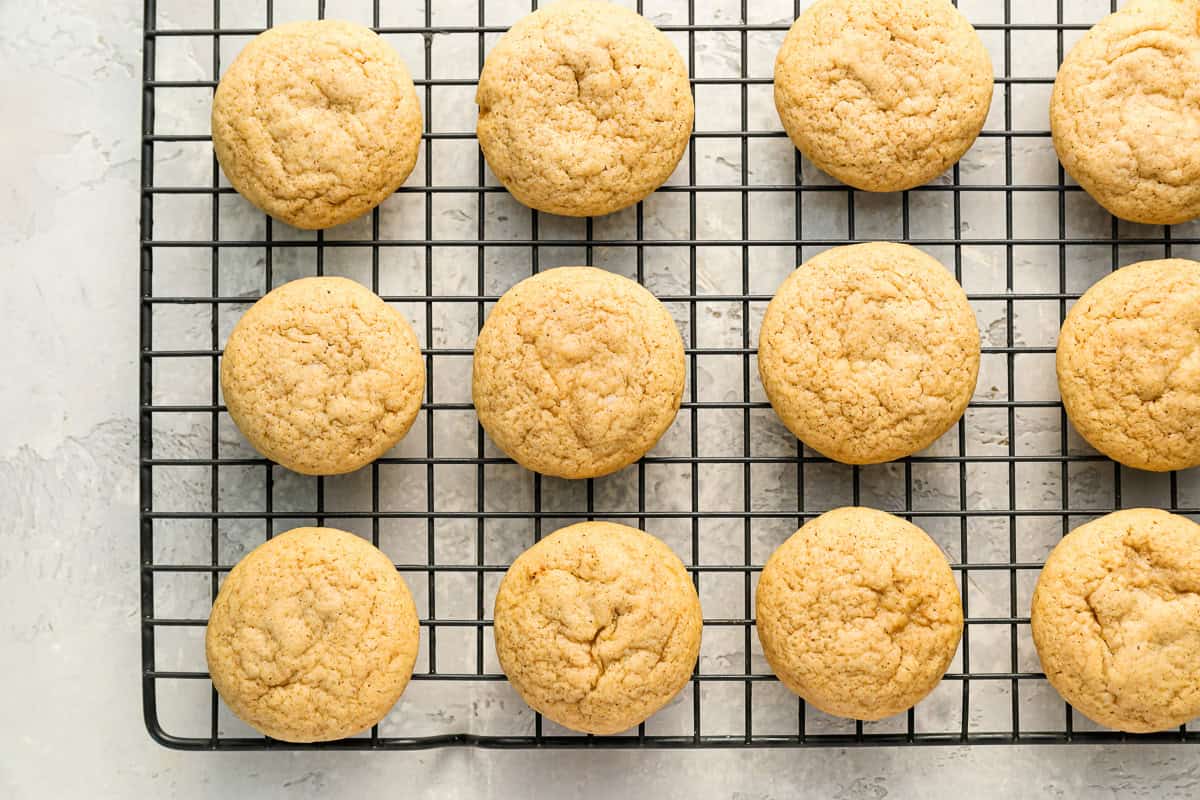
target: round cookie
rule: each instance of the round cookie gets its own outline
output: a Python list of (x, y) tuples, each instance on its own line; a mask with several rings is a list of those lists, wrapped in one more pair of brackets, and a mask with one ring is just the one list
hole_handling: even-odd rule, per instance
[(1072, 707), (1099, 724), (1127, 732), (1142, 733), (1170, 729), (1200, 716), (1200, 526), (1184, 517), (1153, 509), (1137, 509), (1115, 512), (1075, 529), (1057, 545), (1044, 564), (1032, 601), (1032, 635), (1047, 679)]
[(862, 190), (884, 192), (905, 190), (931, 181), (959, 161), (980, 134), (989, 110), (994, 87), (991, 60), (978, 34), (962, 14), (946, 0), (822, 0), (801, 13), (787, 35), (776, 59), (774, 82), (776, 106), (785, 129), (796, 147), (818, 167), (844, 183)]
[(488, 55), (480, 75), (476, 100), (479, 107), (477, 130), (479, 144), (492, 171), (519, 202), (541, 211), (568, 216), (602, 216), (632, 205), (649, 195), (671, 175), (687, 147), (695, 115), (686, 65), (671, 41), (644, 18), (630, 9), (592, 0), (561, 0), (521, 19), (503, 35)]
[(786, 687), (820, 710), (833, 715), (864, 720), (883, 719), (912, 707), (935, 687), (953, 659), (962, 632), (963, 616), (958, 588), (946, 558), (936, 544), (917, 526), (889, 514), (868, 508), (840, 508), (809, 521), (775, 551), (765, 566), (756, 591), (756, 626), (767, 662)]
[(520, 555), (508, 570), (498, 590), (494, 610), (496, 651), (502, 668), (515, 689), (532, 708), (565, 727), (592, 734), (615, 734), (633, 727), (667, 704), (689, 680), (699, 652), (702, 622), (699, 598), (683, 564), (667, 545), (651, 535), (623, 525), (587, 521), (558, 530)]
[(1138, 263), (1113, 272), (1091, 287), (1070, 310), (1060, 333), (1057, 351), (1058, 382), (1066, 411), (1076, 430), (1098, 451), (1127, 466), (1152, 471), (1180, 470), (1200, 465), (1200, 262), (1171, 259)]
[(768, 306), (761, 328), (758, 357), (759, 370), (769, 401), (785, 425), (809, 447), (832, 459), (849, 464), (879, 463), (903, 457), (927, 447), (954, 425), (965, 411), (976, 384), (980, 359), (980, 339), (975, 318), (962, 287), (938, 261), (911, 246), (888, 243), (872, 243), (833, 248), (809, 260), (786, 279)]
[(683, 341), (668, 311), (647, 289), (627, 278), (590, 267), (561, 267), (535, 275), (518, 283), (501, 297), (484, 324), (475, 347), (473, 367), (473, 397), (480, 423), (500, 449), (526, 468), (547, 475), (576, 479), (603, 476), (629, 465), (648, 452), (671, 425), (680, 406), (685, 378)]
[(340, 277), (313, 277), (289, 282), (268, 293), (248, 310), (231, 332), (221, 360), (221, 388), (231, 418), (253, 446), (264, 456), (295, 472), (313, 475), (332, 475), (354, 471), (383, 455), (407, 433), (419, 411), (426, 376), (417, 337), (406, 319), (363, 285)]
[(211, 123), (214, 149), (226, 177), (237, 191), (272, 217), (299, 228), (323, 229), (352, 220), (378, 205), (404, 183), (416, 163), (422, 133), (422, 118), (412, 78), (398, 54), (372, 30), (343, 20), (295, 22), (274, 27), (254, 38), (234, 60), (218, 85), (213, 102)]
[(1050, 113), (1054, 144), (1065, 169), (1101, 206), (1117, 217), (1141, 223), (1174, 225), (1200, 216), (1200, 0), (1133, 0), (1122, 10), (1107, 17), (1090, 29), (1065, 57), (1054, 85)]
[(205, 642), (207, 661), (214, 686), (234, 714), (269, 737), (291, 742), (329, 741), (354, 735), (379, 722), (399, 699), (410, 679), (419, 648), (419, 621), (410, 592), (388, 558), (370, 543), (348, 532), (327, 528), (298, 528), (272, 538), (244, 557), (223, 581), (208, 623)]

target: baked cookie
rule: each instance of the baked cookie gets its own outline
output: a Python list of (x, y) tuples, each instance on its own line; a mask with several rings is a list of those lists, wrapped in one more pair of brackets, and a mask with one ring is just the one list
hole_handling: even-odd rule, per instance
[(323, 229), (352, 220), (374, 208), (404, 183), (417, 161), (423, 120), (411, 76), (397, 53), (372, 30), (343, 20), (295, 22), (274, 27), (254, 38), (232, 63), (218, 85), (213, 102), (211, 125), (214, 149), (226, 177), (237, 191), (272, 217), (299, 228)]
[(473, 369), (473, 397), (480, 423), (499, 448), (527, 469), (548, 475), (575, 479), (603, 476), (629, 465), (648, 452), (671, 425), (680, 406), (685, 378), (683, 341), (669, 312), (647, 289), (627, 278), (590, 267), (561, 267), (524, 279), (502, 296), (486, 320), (475, 346)]
[(1098, 22), (1066, 55), (1055, 82), (1050, 112), (1054, 144), (1065, 169), (1101, 205), (1115, 216), (1140, 223), (1173, 224), (1200, 217), (1200, 0), (1133, 0), (1124, 8)]
[(770, 403), (786, 426), (809, 447), (832, 459), (848, 464), (869, 464), (894, 460), (924, 449), (952, 427), (964, 413), (975, 387), (980, 361), (980, 338), (974, 313), (960, 284), (938, 261), (911, 246), (888, 243), (872, 243), (833, 248), (809, 260), (784, 281), (766, 310), (760, 334), (758, 360), (760, 374)]
[(269, 737), (291, 742), (327, 741), (352, 736), (381, 721), (399, 698), (410, 680), (419, 648), (419, 621), (409, 589), (388, 558), (370, 543), (348, 532), (327, 528), (298, 528), (272, 538), (244, 557), (225, 578), (213, 607), (206, 631), (206, 655), (213, 684), (233, 713)]
[(962, 14), (946, 0), (821, 0), (802, 13), (787, 35), (776, 59), (774, 83), (776, 105), (784, 127), (795, 145), (814, 164), (837, 179), (858, 189), (880, 192), (900, 191), (924, 184), (942, 174), (965, 154), (983, 129), (994, 91), (991, 60), (978, 34)]
[(940, 548), (918, 527), (890, 514), (866, 508), (840, 508), (809, 521), (773, 553), (762, 572), (756, 595), (757, 630), (767, 662), (786, 687), (827, 714), (864, 720), (877, 720), (905, 711), (926, 696), (941, 679), (956, 651), (963, 627), (961, 600), (952, 571)]
[(1135, 509), (1113, 513), (1077, 528), (1057, 545), (1044, 564), (1032, 601), (1032, 634), (1046, 678), (1074, 708), (1101, 725), (1136, 734), (1170, 729), (1200, 716), (1200, 526), (1184, 517), (1153, 509)]
[(1058, 339), (1057, 368), (1059, 387), (1067, 413), (1076, 430), (1097, 450), (1122, 464), (1143, 470), (1168, 471), (1200, 466), (1200, 262), (1173, 259), (1138, 263), (1113, 272), (1091, 287), (1069, 311)]
[(354, 471), (380, 457), (407, 433), (419, 411), (426, 378), (417, 336), (402, 315), (361, 284), (340, 277), (315, 277), (292, 281), (277, 288), (256, 302), (236, 324), (224, 349), (220, 373), (223, 396), (232, 420), (255, 448), (266, 457), (295, 472), (313, 475), (332, 475)]
[(633, 205), (653, 192), (672, 174), (688, 144), (695, 114), (686, 65), (671, 41), (643, 17), (628, 9), (595, 0), (561, 0), (521, 19), (501, 37), (486, 59), (478, 83), (478, 141), (490, 168), (518, 201), (537, 210), (568, 216), (602, 216)]
[(561, 529), (528, 549), (513, 562), (498, 590), (494, 612), (496, 652), (502, 668), (515, 689), (532, 708), (565, 727), (592, 734), (613, 734), (634, 727), (668, 703), (689, 680), (700, 650), (702, 616), (697, 592), (682, 562), (663, 542), (640, 530), (605, 522), (584, 522)]

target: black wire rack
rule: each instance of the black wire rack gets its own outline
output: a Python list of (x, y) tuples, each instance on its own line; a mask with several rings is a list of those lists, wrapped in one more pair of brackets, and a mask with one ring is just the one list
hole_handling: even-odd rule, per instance
[[(422, 618), (422, 652), (413, 681), (394, 713), (362, 737), (306, 747), (402, 750), (452, 745), (495, 747), (694, 747), (1197, 741), (1197, 729), (1133, 737), (1097, 728), (1063, 704), (1041, 675), (1029, 634), (1028, 599), (1045, 554), (1062, 534), (1091, 517), (1136, 504), (1200, 514), (1200, 475), (1152, 476), (1121, 469), (1074, 438), (1053, 387), (1053, 337), (1071, 302), (1104, 272), (1142, 258), (1200, 253), (1200, 228), (1129, 226), (1101, 214), (1054, 160), (1044, 111), (1055, 69), (1071, 42), (1117, 3), (959, 0), (992, 51), (997, 74), (992, 116), (972, 155), (934, 184), (897, 195), (868, 196), (822, 178), (794, 152), (771, 113), (771, 67), (778, 44), (802, 5), (798, 0), (638, 0), (633, 4), (665, 30), (685, 54), (697, 99), (697, 129), (677, 175), (652, 198), (613, 219), (565, 222), (519, 208), (489, 174), (463, 118), (487, 49), (516, 17), (505, 0), (428, 0), (424, 6), (389, 0), (215, 0), (205, 3), (146, 0), (143, 71), (140, 341), (140, 554), (143, 707), (147, 730), (161, 744), (180, 749), (278, 749), (298, 747), (262, 738), (230, 716), (213, 689), (203, 664), (203, 628), (220, 580), (242, 553), (273, 534), (301, 524), (328, 524), (358, 531), (390, 554), (414, 591)], [(900, 240), (925, 248), (951, 266), (986, 323), (981, 386), (962, 423), (927, 452), (881, 468), (842, 467), (804, 449), (775, 422), (755, 378), (755, 323), (785, 271), (826, 246), (876, 239)], [(470, 365), (471, 341), (454, 341), (445, 318), (476, 331), (498, 295), (514, 281), (499, 265), (515, 263), (523, 274), (579, 261), (619, 269), (654, 288), (684, 330), (689, 377), (680, 418), (653, 454), (615, 478), (567, 484), (523, 473), (487, 443), (460, 388)], [(205, 123), (212, 91), (234, 48), (276, 22), (328, 14), (367, 23), (407, 52), (425, 111), (424, 157), (406, 186), (362, 222), (309, 236), (255, 214), (221, 178)], [(585, 517), (626, 521), (664, 537), (688, 563), (705, 607), (705, 644), (693, 679), (673, 704), (627, 735), (602, 738), (570, 734), (528, 710), (506, 684), (491, 649), (491, 597), (511, 558), (543, 534)], [(966, 623), (960, 652), (931, 698), (896, 719), (866, 724), (827, 718), (783, 690), (763, 661), (753, 626), (752, 588), (772, 546), (823, 510), (846, 504), (873, 504), (916, 521), (944, 546), (962, 587)], [(256, 298), (287, 278), (335, 272), (354, 276), (410, 314), (422, 336), (429, 385), (419, 421), (400, 448), (352, 477), (300, 479), (248, 451), (234, 432), (218, 392), (222, 341), (232, 323)], [(450, 39), (461, 45), (447, 74), (438, 48)], [(448, 447), (442, 432), (450, 422), (470, 432)]]

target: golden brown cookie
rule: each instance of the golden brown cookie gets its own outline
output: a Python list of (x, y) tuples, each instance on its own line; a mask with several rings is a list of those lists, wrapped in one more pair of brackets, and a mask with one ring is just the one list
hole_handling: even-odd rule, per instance
[(329, 741), (354, 735), (379, 722), (399, 699), (410, 679), (419, 648), (419, 621), (409, 590), (389, 559), (370, 543), (348, 532), (327, 528), (298, 528), (272, 538), (244, 557), (224, 579), (206, 629), (206, 656), (214, 686), (235, 715), (269, 737), (291, 742)]
[(671, 41), (643, 17), (628, 9), (596, 0), (560, 0), (521, 19), (501, 37), (486, 59), (478, 84), (478, 140), (490, 168), (518, 201), (533, 208), (567, 216), (596, 216), (612, 213), (644, 199), (670, 177), (687, 147), (693, 123), (694, 109), (686, 65)]
[(1200, 0), (1136, 0), (1097, 23), (1066, 55), (1055, 82), (1050, 112), (1054, 144), (1065, 169), (1101, 205), (1115, 216), (1141, 223), (1174, 224), (1200, 217)]
[(688, 681), (699, 654), (702, 618), (697, 592), (682, 562), (663, 542), (640, 530), (605, 522), (585, 522), (563, 528), (531, 547), (514, 561), (499, 587), (494, 612), (496, 653), (509, 680), (529, 706), (565, 727), (586, 733), (613, 734), (633, 727), (667, 704)]
[(1098, 282), (1072, 307), (1061, 330), (1056, 354), (1059, 385), (1066, 411), (1074, 427), (1094, 448), (1126, 466), (1153, 471), (1181, 470), (1200, 465), (1200, 262), (1177, 259), (1143, 262), (1120, 269)]
[(417, 336), (405, 318), (363, 285), (340, 277), (315, 277), (292, 281), (271, 291), (250, 308), (231, 332), (221, 363), (221, 385), (225, 403), (235, 424), (260, 453), (292, 471), (314, 475), (332, 475), (354, 471), (383, 455), (406, 434), (420, 410), (425, 374)]
[(802, 13), (789, 31), (775, 61), (775, 101), (783, 125), (796, 147), (819, 168), (855, 188), (880, 192), (900, 191), (924, 184), (942, 174), (965, 154), (982, 130), (993, 95), (993, 72), (989, 55), (974, 28), (948, 0), (821, 0)]
[(807, 261), (784, 282), (768, 306), (760, 332), (758, 366), (769, 401), (785, 425), (809, 447), (835, 460), (852, 464), (879, 463), (906, 456), (925, 448), (952, 427), (963, 414), (974, 391), (980, 362), (980, 339), (974, 313), (960, 284), (938, 261), (911, 246), (887, 243), (874, 243), (833, 248)]
[(473, 370), (473, 396), (480, 423), (500, 449), (529, 470), (564, 478), (588, 478), (610, 474), (638, 460), (651, 449), (675, 419), (682, 398), (685, 370), (683, 342), (669, 312), (647, 289), (627, 278), (590, 267), (561, 267), (524, 279), (502, 296), (486, 320), (475, 347)]
[(422, 118), (412, 79), (398, 54), (372, 30), (350, 22), (326, 20), (295, 22), (271, 28), (253, 39), (232, 63), (217, 87), (212, 108), (213, 148), (228, 180), (244, 197), (271, 216), (299, 228), (321, 229), (347, 222), (374, 208), (402, 185), (416, 164), (422, 131)]
[(1155, 509), (1133, 509), (1113, 513), (1077, 528), (1062, 540), (1046, 560), (1032, 600), (1032, 633), (1046, 678), (1073, 707), (1097, 723), (1123, 731), (1139, 733), (1170, 729), (1200, 716), (1200, 526), (1186, 518)]
[(941, 679), (956, 651), (963, 627), (961, 600), (950, 566), (939, 548), (919, 527), (889, 514), (868, 508), (840, 508), (808, 522), (774, 552), (766, 564), (757, 587), (757, 631), (768, 663), (786, 687), (820, 710), (833, 715), (865, 720), (877, 720), (905, 711), (926, 696)]

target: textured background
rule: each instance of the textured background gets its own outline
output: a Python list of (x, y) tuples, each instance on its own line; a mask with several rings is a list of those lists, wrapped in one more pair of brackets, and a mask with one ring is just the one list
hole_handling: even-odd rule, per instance
[[(0, 447), (0, 675), (10, 689), (0, 723), (0, 796), (125, 796), (149, 790), (184, 797), (401, 791), (411, 796), (607, 794), (642, 789), (661, 796), (783, 797), (805, 792), (830, 797), (953, 796), (971, 784), (997, 796), (1041, 793), (1053, 796), (1195, 796), (1200, 775), (1194, 747), (1008, 747), (778, 751), (513, 753), (449, 750), (412, 754), (186, 754), (164, 751), (146, 738), (140, 716), (136, 529), (137, 241), (141, 10), (137, 1), (0, 2), (0, 101), (8, 118), (0, 131), (0, 265), (6, 280), (0, 306), (11, 340), (0, 356), (7, 387)], [(391, 721), (397, 731), (451, 724), (483, 731), (496, 720), (522, 719), (518, 701), (500, 685), (494, 697), (408, 696)], [(736, 304), (713, 304), (697, 317), (697, 339), (705, 346), (740, 346), (743, 323), (757, 329)], [(159, 149), (159, 183), (204, 184), (210, 177), (207, 153), (195, 145)], [(1015, 289), (1056, 291), (1057, 248), (1033, 246), (1015, 252)], [(206, 132), (207, 97), (200, 91), (159, 98), (160, 131)], [(1018, 343), (1052, 345), (1059, 315), (1056, 302), (1018, 304), (1012, 325)], [(183, 39), (160, 51), (159, 78), (209, 79), (211, 52)], [(1003, 194), (964, 194), (965, 237), (1004, 236)], [(737, 194), (707, 197), (699, 207), (698, 235), (733, 240), (741, 236)], [(972, 293), (1004, 289), (1004, 248), (965, 248), (965, 282)], [(1022, 470), (1015, 488), (1023, 507), (1061, 508), (1062, 485), (1055, 466)], [(1056, 198), (1030, 195), (1015, 210), (1014, 233), (1030, 239), (1057, 236)], [(697, 154), (697, 173), (705, 183), (740, 182), (740, 146), (713, 141)], [(725, 76), (740, 69), (737, 36), (721, 34), (697, 42), (697, 74)], [(1054, 69), (1054, 35), (1014, 36), (1014, 74), (1049, 75)], [(898, 206), (888, 198), (856, 200), (857, 236), (899, 236)], [(1057, 165), (1047, 141), (1016, 139), (1022, 183), (1054, 183)], [(686, 237), (686, 196), (663, 194), (646, 207), (647, 232)], [(209, 224), (207, 204), (200, 211), (180, 203), (158, 214), (160, 238), (204, 238)], [(765, 140), (748, 167), (759, 183), (790, 181), (792, 153), (784, 140)], [(436, 260), (438, 291), (470, 293), (476, 282), (474, 256), (448, 250)], [(176, 420), (155, 431), (166, 452), (184, 456), (208, 445), (205, 420)], [(964, 181), (1003, 182), (1002, 139), (982, 140), (963, 163)], [(703, 398), (741, 399), (740, 362), (699, 364)], [(794, 229), (793, 209), (753, 197), (753, 237), (788, 238)], [(1058, 447), (1058, 411), (1018, 419), (1019, 452)], [(929, 471), (914, 486), (915, 507), (958, 507), (957, 478)], [(793, 247), (755, 254), (753, 291), (768, 293), (795, 263)], [(1084, 469), (1070, 480), (1073, 505), (1110, 503), (1111, 469)], [(437, 37), (434, 66), (474, 74), (475, 37)], [(455, 207), (450, 199), (435, 204), (437, 238), (469, 237), (477, 222), (475, 205)], [(158, 480), (156, 506), (185, 508), (209, 492), (201, 476)], [(845, 237), (844, 196), (840, 202), (804, 208), (805, 235)], [(755, 507), (795, 508), (796, 497), (771, 493), (796, 482), (784, 467), (754, 476)], [(647, 262), (648, 284), (662, 293), (686, 291), (686, 270), (668, 250)], [(451, 308), (434, 326), (438, 346), (468, 346), (477, 322), (472, 304), (458, 317)], [(894, 508), (903, 474), (885, 467), (863, 473), (864, 501)], [(434, 161), (435, 183), (474, 183), (474, 143)], [(844, 503), (845, 475), (830, 467), (809, 477), (809, 509)], [(1052, 370), (1033, 362), (1013, 375), (1017, 398), (1055, 399)], [(1007, 421), (984, 413), (967, 417), (968, 442), (1007, 451)], [(914, 205), (913, 236), (945, 235), (948, 193)], [(205, 696), (179, 694), (163, 715), (180, 733), (207, 722)], [(1044, 129), (1046, 86), (1033, 86), (1014, 105), (1014, 129)], [(1006, 506), (1008, 477), (971, 474), (971, 507)], [(728, 128), (729, 98), (716, 88), (699, 93), (697, 128)], [(222, 229), (261, 237), (261, 217), (232, 197), (222, 199)], [(500, 292), (529, 266), (501, 248), (487, 266), (488, 292)], [(1163, 479), (1124, 473), (1124, 503), (1165, 503)], [(208, 26), (210, 3), (163, 2), (162, 25)], [(1080, 290), (1111, 265), (1108, 247), (1069, 264), (1070, 289)], [(466, 92), (434, 110), (440, 130), (468, 130), (474, 114)], [(703, 479), (706, 505), (739, 507), (742, 484), (716, 473)], [(739, 291), (740, 278), (715, 251), (699, 279), (711, 291)], [(1108, 219), (1074, 196), (1071, 235), (1108, 235)], [(484, 208), (490, 231), (524, 225), (522, 209), (500, 194)], [(157, 326), (179, 348), (207, 332), (207, 312)], [(740, 642), (707, 637), (703, 669), (742, 664)], [(439, 505), (474, 501), (473, 474), (439, 476)], [(159, 655), (183, 669), (203, 668), (195, 635), (170, 642)], [(1007, 333), (1003, 304), (977, 307), (986, 344), (1003, 345)], [(161, 592), (177, 616), (204, 615), (206, 595), (179, 587)], [(743, 443), (719, 438), (740, 425), (738, 420), (704, 419), (705, 447), (736, 452)], [(434, 432), (439, 453), (474, 438), (473, 422), (466, 416)], [(711, 733), (735, 732), (742, 710), (709, 697)], [(972, 702), (982, 729), (1003, 728), (1004, 695)], [(770, 33), (751, 45), (751, 74), (768, 74), (779, 36)], [(755, 453), (781, 447), (781, 431), (765, 413), (751, 431)], [(991, 537), (985, 525), (972, 539), (973, 556), (1006, 558), (1007, 535)], [(237, 285), (256, 265), (222, 261), (224, 293), (255, 292), (258, 284)], [(768, 89), (750, 95), (751, 128), (776, 128)], [(1029, 557), (1039, 558), (1060, 532), (1055, 524), (1021, 532)], [(1002, 358), (981, 375), (979, 398), (1001, 397), (1008, 379)], [(182, 371), (155, 401), (189, 403), (198, 377)], [(1054, 4), (1017, 1), (1013, 21), (1053, 22)], [(259, 3), (225, 1), (225, 24), (255, 25)], [(300, 248), (276, 259), (276, 280), (312, 271)], [(224, 480), (222, 503), (257, 503), (253, 481)], [(711, 611), (741, 598), (740, 586), (705, 596), (707, 616), (737, 616), (742, 608)], [(627, 507), (628, 486), (618, 481), (597, 485), (597, 506)], [(1008, 615), (1007, 587), (970, 586), (977, 614), (992, 599)], [(455, 1), (434, 6), (444, 23), (474, 22), (474, 4)], [(791, 3), (750, 1), (756, 20), (786, 21)], [(1066, 20), (1093, 20), (1107, 2), (1065, 1)], [(351, 252), (327, 256), (326, 270), (354, 276), (364, 267)], [(698, 17), (733, 21), (737, 4), (699, 1)], [(332, 503), (360, 503), (362, 487), (349, 480), (329, 487)], [(231, 560), (261, 532), (234, 529), (222, 538)], [(631, 255), (620, 249), (596, 253), (597, 264), (628, 272)], [(996, 21), (997, 0), (963, 1), (973, 19)], [(547, 221), (543, 235), (581, 239), (581, 223)], [(278, 1), (276, 21), (312, 14), (308, 3)], [(397, 236), (412, 222), (400, 197), (388, 201)], [(543, 266), (582, 260), (582, 248), (542, 253)], [(1200, 479), (1180, 476), (1180, 502), (1195, 506)], [(369, 3), (329, 1), (329, 16), (355, 16)], [(658, 22), (679, 22), (679, 4), (663, 2), (649, 15)], [(281, 502), (304, 503), (312, 487), (282, 486)], [(524, 496), (528, 479), (514, 470), (502, 495)], [(488, 0), (500, 19), (511, 19), (524, 4)], [(755, 547), (768, 548), (788, 531), (755, 531)], [(411, 64), (420, 59), (420, 40), (396, 43)], [(1162, 250), (1121, 247), (1121, 264)], [(243, 446), (234, 431), (221, 431), (223, 455)], [(437, 391), (461, 392), (449, 366)], [(460, 558), (453, 529), (446, 531), (446, 559)], [(187, 284), (188, 264), (160, 274)], [(667, 474), (659, 488), (668, 503), (674, 478)], [(1156, 231), (1128, 226), (1122, 235), (1154, 236)], [(1059, 712), (1051, 696), (1030, 706)], [(406, 482), (398, 475), (393, 490), (403, 503)], [(398, 262), (387, 274), (416, 273)], [(570, 489), (551, 485), (570, 504)], [(718, 527), (705, 541), (725, 541)], [(996, 650), (1007, 652), (1007, 628)]]

